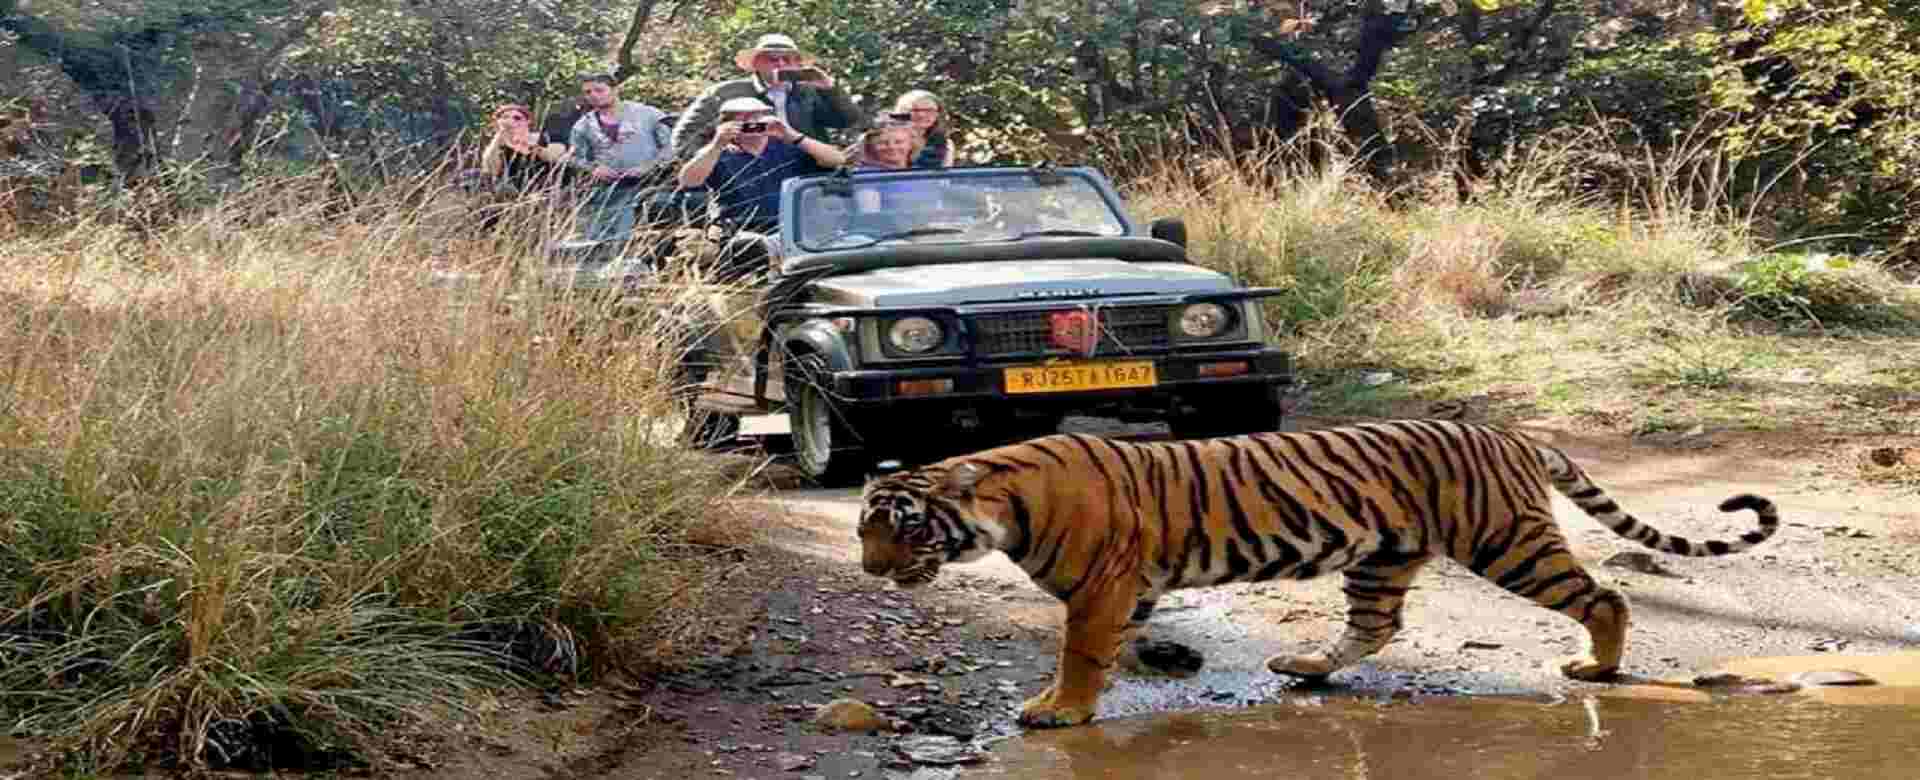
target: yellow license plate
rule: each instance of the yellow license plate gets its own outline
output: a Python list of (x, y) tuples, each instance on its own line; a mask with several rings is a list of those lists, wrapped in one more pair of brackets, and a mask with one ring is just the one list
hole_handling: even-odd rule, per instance
[(1011, 367), (1004, 369), (1005, 388), (1008, 393), (1046, 393), (1144, 387), (1151, 387), (1157, 384), (1156, 368), (1152, 361), (1127, 361), (1121, 362), (1062, 364)]

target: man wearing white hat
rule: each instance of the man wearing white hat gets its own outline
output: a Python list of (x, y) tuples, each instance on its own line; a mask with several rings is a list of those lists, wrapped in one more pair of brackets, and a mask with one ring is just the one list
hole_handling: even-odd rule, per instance
[(682, 187), (707, 186), (713, 193), (710, 202), (717, 206), (718, 216), (731, 222), (739, 229), (723, 250), (723, 260), (729, 271), (750, 272), (767, 257), (761, 242), (777, 231), (781, 183), (794, 177), (825, 173), (848, 163), (843, 149), (807, 135), (784, 124), (775, 114), (772, 106), (753, 96), (730, 98), (718, 106), (719, 121), (710, 140), (679, 168), (677, 179)]
[[(830, 129), (855, 127), (861, 121), (861, 112), (846, 91), (787, 35), (772, 33), (760, 36), (753, 47), (736, 51), (735, 64), (751, 76), (715, 83), (689, 104), (676, 121), (671, 139), (674, 156), (684, 160), (709, 140), (723, 103), (733, 98), (753, 97), (771, 106), (776, 117), (789, 127), (809, 136), (825, 139)], [(794, 75), (793, 70), (806, 79), (790, 81), (782, 77)]]
[(777, 217), (781, 183), (792, 177), (828, 172), (848, 162), (844, 151), (839, 147), (814, 138), (786, 125), (775, 114), (772, 106), (753, 96), (731, 98), (718, 107), (719, 120), (711, 140), (698, 149), (678, 170), (678, 181), (682, 187), (708, 186), (714, 193), (712, 200), (720, 206), (722, 216), (761, 229), (771, 229)]

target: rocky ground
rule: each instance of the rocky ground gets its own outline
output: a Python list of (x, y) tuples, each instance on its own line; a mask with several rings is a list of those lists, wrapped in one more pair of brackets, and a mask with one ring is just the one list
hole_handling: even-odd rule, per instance
[[(1019, 731), (1012, 721), (1019, 701), (1044, 686), (1052, 671), (1062, 609), (1001, 556), (946, 570), (932, 586), (907, 594), (859, 572), (855, 534), (857, 492), (783, 489), (759, 497), (769, 515), (769, 548), (755, 559), (751, 594), (738, 607), (751, 617), (752, 632), (678, 674), (624, 690), (598, 690), (502, 705), (502, 718), (468, 735), (473, 747), (424, 775), (437, 778), (601, 777), (947, 778), (990, 760), (993, 741)], [(1911, 489), (1866, 486), (1840, 463), (1888, 443), (1713, 435), (1672, 442), (1625, 441), (1537, 429), (1575, 456), (1630, 510), (1670, 531), (1701, 538), (1740, 533), (1750, 516), (1722, 516), (1712, 506), (1731, 492), (1754, 491), (1779, 501), (1786, 528), (1763, 548), (1729, 559), (1680, 559), (1646, 556), (1564, 504), (1559, 509), (1577, 555), (1628, 594), (1636, 610), (1627, 668), (1630, 679), (1685, 679), (1739, 657), (1810, 653), (1861, 654), (1920, 648), (1920, 516)], [(1497, 693), (1557, 697), (1587, 686), (1563, 680), (1550, 665), (1585, 642), (1579, 626), (1507, 594), (1455, 564), (1432, 566), (1409, 601), (1406, 631), (1386, 650), (1316, 690), (1298, 690), (1260, 664), (1270, 654), (1307, 648), (1337, 633), (1344, 617), (1337, 579), (1180, 592), (1164, 600), (1151, 630), (1206, 654), (1206, 667), (1191, 679), (1120, 678), (1102, 700), (1102, 720), (1169, 711), (1239, 707), (1296, 696), (1448, 696)]]

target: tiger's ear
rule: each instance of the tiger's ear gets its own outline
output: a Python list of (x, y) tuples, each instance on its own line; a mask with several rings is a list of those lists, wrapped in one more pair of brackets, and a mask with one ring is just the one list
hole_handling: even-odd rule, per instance
[(984, 466), (971, 462), (963, 462), (949, 469), (944, 487), (947, 494), (958, 497), (970, 495), (973, 489), (990, 471)]

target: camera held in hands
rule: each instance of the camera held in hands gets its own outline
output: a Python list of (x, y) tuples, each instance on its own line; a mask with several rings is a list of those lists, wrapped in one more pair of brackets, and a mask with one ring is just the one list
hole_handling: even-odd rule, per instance
[(745, 121), (740, 124), (740, 131), (744, 133), (752, 133), (754, 134), (763, 133), (767, 130), (769, 122), (763, 121)]

